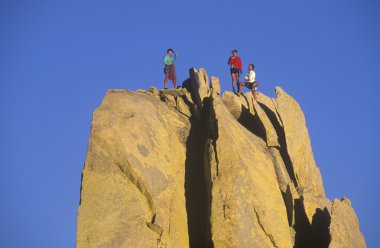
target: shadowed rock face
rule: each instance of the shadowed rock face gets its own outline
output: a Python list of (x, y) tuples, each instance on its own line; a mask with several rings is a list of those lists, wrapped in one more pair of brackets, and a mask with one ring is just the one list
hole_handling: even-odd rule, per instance
[(256, 103), (250, 93), (239, 97), (231, 92), (226, 92), (220, 97), (220, 86), (218, 77), (208, 78), (206, 71), (192, 68), (188, 78), (181, 89), (161, 90), (152, 87), (145, 91), (109, 90), (101, 105), (94, 113), (86, 161), (82, 174), (81, 199), (78, 213), (77, 236), (77, 247), (190, 247), (195, 248), (226, 247), (365, 247), (365, 243), (355, 214), (348, 199), (330, 201), (325, 195), (320, 172), (314, 160), (304, 116), (298, 103), (280, 88), (276, 88), (277, 97), (272, 99), (260, 93)]

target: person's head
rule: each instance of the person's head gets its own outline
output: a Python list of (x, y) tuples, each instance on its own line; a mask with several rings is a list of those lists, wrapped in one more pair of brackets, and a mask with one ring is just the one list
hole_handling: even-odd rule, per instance
[(232, 55), (235, 56), (237, 55), (238, 51), (234, 49), (233, 51), (232, 49)]
[(168, 56), (169, 55), (172, 55), (174, 53), (173, 49), (169, 48), (167, 51)]
[(254, 64), (249, 64), (248, 69), (249, 71), (254, 70)]

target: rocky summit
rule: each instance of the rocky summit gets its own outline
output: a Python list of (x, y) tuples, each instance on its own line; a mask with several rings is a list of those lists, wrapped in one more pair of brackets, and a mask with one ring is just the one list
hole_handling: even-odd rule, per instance
[(326, 197), (320, 171), (314, 159), (304, 115), (298, 103), (280, 87), (275, 88), (276, 98), (270, 98), (259, 92), (257, 103), (250, 92), (239, 97), (231, 92), (225, 92), (222, 96), (218, 77), (209, 78), (205, 70), (192, 68), (189, 72), (189, 77), (180, 89), (160, 90), (154, 87), (133, 92), (125, 90), (109, 90), (99, 108), (94, 112), (86, 160), (83, 170), (77, 226), (77, 248), (97, 247), (106, 248), (114, 247), (169, 248), (236, 248), (245, 247), (270, 248), (347, 247), (359, 248), (367, 247), (350, 201), (346, 198), (331, 200)]

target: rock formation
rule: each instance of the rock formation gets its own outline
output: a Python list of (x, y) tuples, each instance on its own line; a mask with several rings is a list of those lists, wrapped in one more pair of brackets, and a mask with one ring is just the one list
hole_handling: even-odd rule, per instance
[(365, 247), (365, 241), (359, 227), (359, 223), (348, 199), (330, 201), (325, 195), (320, 171), (314, 160), (304, 116), (299, 104), (281, 88), (276, 87), (276, 98), (272, 99), (260, 93), (256, 103), (250, 93), (238, 96), (231, 92), (224, 92), (222, 98), (219, 80), (216, 76), (209, 79), (205, 70), (191, 68), (189, 77), (180, 89), (162, 90), (152, 87), (145, 91), (109, 90), (101, 105), (94, 113), (86, 161), (82, 175), (81, 198), (78, 213), (77, 236), (77, 247), (147, 247), (194, 248), (275, 247), (279, 248), (328, 247)]

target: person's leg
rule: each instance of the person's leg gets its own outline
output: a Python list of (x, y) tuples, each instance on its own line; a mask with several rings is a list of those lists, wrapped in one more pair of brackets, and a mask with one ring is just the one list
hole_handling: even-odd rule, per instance
[(252, 90), (252, 94), (255, 101), (257, 102), (257, 100), (256, 91)]
[(257, 103), (257, 92), (256, 94), (258, 83), (259, 85), (258, 81), (255, 81), (253, 84), (252, 93), (255, 100)]
[(168, 77), (168, 73), (166, 73), (165, 76), (164, 85), (164, 89), (167, 89)]
[(171, 64), (168, 69), (168, 74), (167, 72), (169, 80), (172, 81), (174, 88), (176, 88), (176, 79), (175, 68), (174, 64)]
[(239, 97), (242, 91), (242, 86), (245, 86), (245, 82), (241, 82), (239, 83), (238, 84), (238, 93)]
[(237, 85), (237, 87), (239, 87), (240, 77), (240, 73), (238, 72), (239, 73), (235, 73), (235, 78)]
[(235, 91), (235, 83), (236, 77), (235, 73), (231, 73), (232, 83), (232, 87), (234, 93)]

